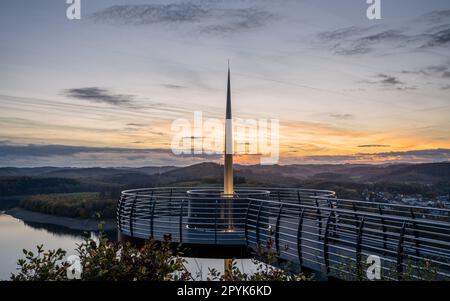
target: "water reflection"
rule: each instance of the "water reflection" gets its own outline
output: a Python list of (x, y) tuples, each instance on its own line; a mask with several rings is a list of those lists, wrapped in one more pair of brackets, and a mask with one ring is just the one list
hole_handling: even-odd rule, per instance
[[(47, 231), (58, 237), (62, 237), (67, 236), (71, 237), (75, 239), (81, 237), (85, 238), (89, 237), (93, 237), (95, 238), (99, 236), (99, 232), (76, 230), (56, 225), (46, 224), (31, 222), (22, 221), (24, 225), (30, 227), (34, 229)], [(116, 241), (117, 239), (117, 231), (116, 230), (112, 231), (103, 231), (103, 234), (107, 236), (109, 240)]]
[[(71, 255), (75, 254), (76, 245), (82, 243), (86, 237), (97, 237), (99, 233), (87, 231), (79, 231), (59, 226), (36, 223), (30, 223), (22, 221), (6, 214), (0, 213), (0, 280), (6, 280), (10, 278), (11, 273), (16, 271), (16, 264), (18, 259), (23, 258), (23, 249), (32, 250), (36, 250), (37, 245), (43, 244), (45, 249), (56, 249), (61, 248), (67, 251), (67, 255)], [(117, 236), (115, 231), (109, 231), (104, 233), (111, 239), (116, 239)]]

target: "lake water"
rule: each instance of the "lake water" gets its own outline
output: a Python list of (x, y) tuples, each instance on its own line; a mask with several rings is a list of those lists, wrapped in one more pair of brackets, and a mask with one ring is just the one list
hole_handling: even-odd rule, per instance
[[(22, 250), (25, 249), (35, 251), (37, 245), (44, 244), (44, 250), (61, 248), (67, 251), (67, 256), (75, 254), (76, 245), (82, 242), (86, 236), (96, 237), (97, 233), (71, 230), (64, 227), (49, 225), (31, 223), (27, 223), (6, 214), (0, 213), (0, 280), (9, 280), (11, 273), (17, 272), (17, 260), (24, 257)], [(209, 266), (223, 273), (223, 260), (219, 259), (206, 259), (186, 258), (187, 262), (186, 267), (193, 275), (198, 275), (198, 279), (206, 280), (208, 270)], [(238, 267), (243, 271), (247, 273), (251, 273), (257, 269), (252, 261), (247, 259), (238, 260)], [(116, 237), (116, 233), (106, 233), (111, 238)]]

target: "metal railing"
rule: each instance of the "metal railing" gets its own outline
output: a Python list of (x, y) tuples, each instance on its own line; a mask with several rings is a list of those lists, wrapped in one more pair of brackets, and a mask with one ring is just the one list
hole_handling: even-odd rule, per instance
[(282, 260), (300, 268), (308, 268), (328, 276), (346, 279), (364, 279), (368, 265), (366, 261), (369, 256), (378, 256), (381, 260), (381, 271), (383, 279), (393, 280), (412, 279), (450, 279), (450, 210), (433, 208), (337, 199), (332, 191), (299, 189), (271, 188), (237, 188), (234, 195), (222, 195), (219, 188), (197, 188), (193, 189), (172, 187), (124, 191), (117, 207), (117, 219), (119, 231), (126, 235), (139, 238), (161, 240), (169, 234), (172, 241), (181, 243), (215, 245), (241, 245), (257, 250), (269, 243)]

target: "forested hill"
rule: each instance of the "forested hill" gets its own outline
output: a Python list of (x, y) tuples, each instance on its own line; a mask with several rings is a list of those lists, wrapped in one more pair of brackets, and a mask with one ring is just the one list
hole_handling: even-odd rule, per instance
[[(335, 165), (281, 165), (265, 166), (256, 165), (250, 166), (235, 165), (235, 182), (240, 185), (257, 185), (303, 187), (309, 187), (340, 190), (344, 193), (357, 193), (368, 187), (378, 187), (382, 189), (401, 191), (405, 193), (420, 193), (430, 191), (449, 194), (450, 187), (450, 162), (441, 163), (417, 164), (371, 165), (355, 165), (351, 164)], [(202, 163), (186, 167), (154, 167), (130, 168), (64, 168), (52, 167), (30, 168), (0, 168), (0, 196), (77, 192), (102, 192), (116, 197), (122, 189), (143, 187), (176, 185), (218, 185), (222, 183), (223, 173), (222, 166), (214, 163)]]

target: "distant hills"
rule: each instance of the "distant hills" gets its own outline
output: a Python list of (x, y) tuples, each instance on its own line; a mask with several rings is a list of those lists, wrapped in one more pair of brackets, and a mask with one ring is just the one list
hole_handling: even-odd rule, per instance
[[(235, 165), (235, 182), (242, 185), (250, 185), (308, 187), (337, 190), (348, 196), (357, 196), (361, 190), (366, 188), (391, 189), (414, 193), (432, 190), (438, 193), (448, 193), (450, 185), (450, 161), (441, 163), (377, 165), (348, 164), (338, 165), (275, 165), (269, 166), (253, 165), (249, 166), (241, 165)], [(221, 185), (223, 177), (223, 170), (221, 165), (213, 163), (202, 163), (184, 167), (176, 167), (172, 166), (160, 167), (122, 168), (72, 168), (50, 167), (28, 168), (0, 168), (0, 196), (37, 193), (93, 191), (118, 191), (130, 188), (175, 185), (183, 186), (192, 185)]]

